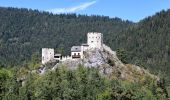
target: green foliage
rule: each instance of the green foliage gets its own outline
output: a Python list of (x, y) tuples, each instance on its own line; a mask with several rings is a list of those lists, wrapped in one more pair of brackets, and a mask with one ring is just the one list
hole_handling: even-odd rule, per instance
[(166, 10), (168, 11), (162, 11), (154, 15), (144, 19), (134, 25), (129, 26), (127, 29), (117, 34), (118, 33), (111, 34), (108, 42), (105, 43), (108, 45), (114, 50), (118, 48), (124, 48), (128, 54), (128, 63), (137, 64), (135, 65), (143, 66), (147, 66), (146, 70), (147, 69), (151, 71), (151, 72), (155, 74), (159, 74), (161, 71), (161, 74), (165, 74), (164, 78), (168, 83), (170, 87), (170, 84), (170, 38), (169, 40), (170, 34), (170, 30), (169, 26), (170, 20), (170, 10)]
[(8, 70), (4, 68), (0, 68), (0, 79), (4, 80), (5, 79), (11, 76), (11, 72)]
[(132, 24), (133, 23), (127, 21), (123, 21), (120, 19), (116, 18), (112, 18), (101, 16), (94, 16), (96, 15), (90, 16), (85, 15), (67, 14), (53, 15), (53, 14), (45, 12), (40, 12), (36, 10), (26, 9), (8, 8), (4, 8), (0, 7), (0, 20), (1, 24), (0, 29), (0, 63), (6, 66), (21, 65), (25, 62), (30, 62), (31, 58), (34, 54), (39, 54), (37, 55), (40, 59), (41, 57), (41, 49), (46, 47), (47, 48), (55, 48), (56, 52), (59, 53), (67, 55), (69, 54), (71, 46), (76, 45), (80, 45), (81, 43), (85, 43), (86, 39), (86, 33), (93, 31), (101, 32), (106, 35), (108, 36), (104, 38), (108, 38), (110, 34), (120, 32), (120, 30), (125, 29), (127, 26)]
[[(72, 45), (78, 45), (86, 41), (86, 33), (90, 31), (95, 31), (100, 32), (104, 34), (104, 43), (110, 46), (114, 50), (121, 48), (125, 49), (120, 51), (121, 60), (125, 63), (129, 62), (135, 64), (145, 66), (153, 73), (157, 74), (160, 72), (165, 74), (164, 78), (168, 82), (167, 86), (170, 87), (169, 83), (170, 83), (170, 46), (170, 28), (169, 30), (170, 22), (170, 10), (160, 12), (153, 16), (146, 18), (142, 20), (138, 23), (134, 23), (127, 21), (123, 21), (118, 18), (112, 18), (101, 16), (91, 16), (71, 14), (66, 14), (54, 15), (50, 13), (44, 12), (40, 12), (36, 10), (21, 9), (13, 8), (4, 8), (0, 7), (0, 20), (1, 24), (0, 29), (0, 67), (13, 66), (11, 67), (18, 65), (22, 66), (29, 67), (28, 69), (35, 69), (40, 65), (36, 63), (41, 60), (36, 58), (41, 58), (41, 48), (45, 47), (49, 47), (56, 48), (57, 52), (65, 54), (69, 54), (70, 49)], [(31, 92), (27, 91), (29, 94), (26, 95), (31, 95)], [(103, 95), (107, 95), (107, 90)], [(126, 53), (128, 53), (128, 60), (126, 54)], [(1, 77), (3, 75), (1, 71)], [(23, 88), (24, 91), (27, 88)]]
[(117, 48), (116, 53), (118, 57), (123, 63), (127, 64), (128, 62), (128, 57), (126, 56), (128, 56), (126, 51), (123, 49), (118, 49)]
[(22, 86), (20, 81), (18, 81), (16, 76), (16, 72), (13, 72), (14, 75), (5, 79), (3, 86), (5, 90), (1, 95), (1, 99), (4, 100), (58, 100), (97, 100), (115, 100), (113, 99), (120, 100), (158, 100), (156, 99), (162, 100), (168, 98), (165, 96), (166, 94), (164, 91), (164, 87), (162, 88), (163, 83), (159, 84), (158, 85), (153, 82), (151, 82), (147, 84), (131, 83), (127, 81), (116, 80), (110, 79), (107, 77), (103, 76), (99, 74), (99, 70), (95, 68), (86, 68), (80, 65), (76, 70), (70, 70), (66, 67), (62, 66), (53, 71), (47, 71), (45, 74), (41, 75), (28, 73), (24, 84)]
[[(34, 53), (31, 57), (31, 59), (27, 64), (27, 68), (28, 66), (30, 70), (36, 69), (40, 67), (40, 64), (41, 60), (40, 59), (42, 58), (40, 58), (38, 53)], [(25, 65), (25, 67), (26, 67), (26, 66)]]

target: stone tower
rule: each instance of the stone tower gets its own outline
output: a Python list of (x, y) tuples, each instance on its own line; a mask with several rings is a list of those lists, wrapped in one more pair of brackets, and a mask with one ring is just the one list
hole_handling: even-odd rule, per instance
[(104, 34), (95, 32), (91, 32), (87, 34), (87, 44), (89, 45), (89, 49), (92, 49), (97, 48), (103, 50), (103, 35)]
[(46, 63), (54, 60), (54, 49), (50, 48), (42, 48), (42, 64), (46, 64)]

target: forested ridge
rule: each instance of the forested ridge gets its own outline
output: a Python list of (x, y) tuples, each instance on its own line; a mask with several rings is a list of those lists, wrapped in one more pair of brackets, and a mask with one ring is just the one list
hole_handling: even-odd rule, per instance
[(46, 12), (41, 12), (34, 10), (23, 9), (7, 8), (1, 8), (0, 11), (0, 23), (1, 21), (0, 30), (0, 47), (1, 45), (0, 52), (1, 56), (0, 57), (0, 62), (4, 65), (18, 65), (22, 63), (24, 62), (22, 61), (28, 61), (32, 54), (38, 52), (39, 57), (41, 57), (41, 48), (45, 47), (49, 47), (56, 48), (56, 50), (64, 53), (65, 54), (69, 54), (69, 53), (71, 46), (75, 45), (79, 45), (86, 42), (86, 36), (87, 32), (95, 31), (103, 33), (105, 38), (104, 40), (108, 40), (109, 36), (113, 33), (117, 33), (121, 30), (132, 24), (131, 22), (125, 21), (120, 20), (122, 19), (116, 18), (110, 19), (109, 17), (95, 16), (78, 15), (74, 14), (68, 14), (56, 15), (50, 14)]
[[(144, 19), (132, 26), (121, 32), (116, 36), (117, 38), (113, 40), (112, 38), (113, 45), (110, 46), (113, 48), (124, 48), (128, 53), (129, 58), (128, 62), (145, 67), (156, 74), (157, 74), (165, 78), (166, 78), (166, 80), (170, 82), (170, 72), (169, 74), (170, 68), (170, 38), (169, 40), (170, 34), (170, 10), (164, 11), (164, 10), (158, 13), (157, 13), (153, 16), (148, 17)], [(115, 45), (113, 44), (116, 43)]]
[(71, 46), (80, 44), (86, 42), (86, 33), (93, 31), (101, 32), (104, 36), (104, 43), (111, 47), (114, 50), (122, 50), (126, 52), (126, 63), (130, 63), (138, 65), (145, 68), (149, 70), (153, 73), (163, 78), (164, 81), (166, 81), (166, 86), (170, 86), (170, 73), (169, 75), (170, 67), (170, 14), (170, 10), (164, 11), (159, 12), (152, 16), (146, 18), (137, 23), (134, 23), (130, 21), (124, 21), (119, 18), (111, 18), (104, 16), (93, 15), (93, 16), (82, 15), (70, 14), (65, 14), (55, 15), (50, 13), (37, 11), (38, 10), (25, 9), (11, 8), (7, 8), (1, 7), (0, 10), (0, 67), (27, 67), (30, 65), (40, 66), (35, 64), (40, 63), (41, 59), (41, 48), (46, 47), (51, 47), (56, 49), (56, 52), (59, 52), (65, 55), (69, 54)]

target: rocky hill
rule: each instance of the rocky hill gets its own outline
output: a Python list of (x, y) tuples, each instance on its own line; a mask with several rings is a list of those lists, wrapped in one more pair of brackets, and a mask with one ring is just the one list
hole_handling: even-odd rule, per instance
[(170, 66), (170, 38), (170, 30), (169, 26), (170, 20), (170, 10), (163, 11), (159, 12), (152, 16), (146, 18), (137, 23), (130, 22), (128, 21), (124, 21), (118, 18), (111, 18), (104, 16), (88, 16), (84, 15), (68, 14), (54, 15), (50, 13), (44, 12), (40, 12), (36, 10), (27, 9), (9, 8), (0, 7), (0, 23), (1, 21), (0, 30), (0, 67), (15, 67), (13, 66), (22, 67), (22, 66), (31, 67), (28, 65), (36, 65), (40, 62), (41, 54), (41, 48), (46, 47), (55, 48), (57, 52), (65, 54), (69, 54), (71, 46), (77, 44), (85, 42), (86, 33), (90, 31), (97, 31), (103, 33), (104, 37), (104, 43), (107, 44), (115, 51), (118, 49), (124, 49), (128, 54), (128, 63), (132, 63), (141, 67), (145, 66), (145, 68), (149, 70), (153, 73), (162, 77), (166, 80), (168, 85), (170, 86)]
[(159, 77), (158, 77), (154, 75), (149, 73), (150, 72), (138, 66), (130, 64), (125, 64), (120, 61), (116, 54), (116, 52), (111, 50), (111, 48), (105, 45), (103, 45), (104, 49), (102, 52), (100, 49), (95, 49), (87, 50), (84, 55), (84, 59), (68, 60), (55, 64), (57, 65), (52, 65), (48, 64), (44, 66), (43, 66), (41, 74), (45, 72), (47, 68), (47, 65), (50, 70), (53, 70), (60, 66), (65, 66), (72, 70), (75, 69), (76, 69), (80, 66), (78, 65), (83, 65), (84, 67), (91, 68), (95, 68), (99, 69), (100, 73), (112, 79), (116, 79), (125, 80), (130, 82), (141, 83), (147, 82), (148, 79), (159, 81)]
[[(111, 18), (103, 16), (91, 16), (71, 14), (54, 15), (46, 12), (41, 12), (34, 10), (0, 7), (0, 23), (1, 21), (0, 30), (0, 100), (2, 96), (6, 100), (10, 97), (10, 98), (18, 100), (23, 99), (21, 100), (30, 99), (48, 99), (50, 98), (59, 99), (55, 97), (70, 99), (80, 98), (84, 100), (83, 96), (87, 99), (96, 97), (99, 95), (105, 97), (112, 97), (112, 99), (128, 99), (126, 98), (141, 100), (141, 99), (148, 100), (165, 100), (160, 97), (169, 97), (166, 88), (170, 82), (170, 61), (170, 27), (170, 10), (162, 11), (144, 19), (137, 23), (122, 20), (118, 18)], [(41, 67), (38, 71), (42, 75), (34, 74), (35, 70), (30, 75), (29, 71), (39, 66), (40, 58), (40, 51), (42, 47), (49, 47), (56, 48), (61, 53), (68, 54), (69, 48), (73, 45), (81, 43), (85, 40), (86, 33), (90, 31), (99, 31), (104, 34), (104, 43), (109, 45), (112, 49), (106, 46), (104, 51), (94, 50), (86, 52), (85, 60), (72, 61), (68, 61), (57, 64), (50, 64), (45, 67)], [(122, 48), (128, 52), (128, 62), (135, 64), (136, 65), (122, 63), (118, 58), (114, 50), (119, 48)], [(155, 83), (151, 81), (160, 79), (156, 76), (151, 74), (146, 70), (139, 67), (144, 66), (151, 71), (163, 77), (162, 81)], [(102, 81), (103, 78), (96, 74), (94, 68), (96, 68), (107, 78), (114, 79), (116, 80), (107, 80), (110, 85)], [(22, 76), (27, 77), (28, 81), (24, 87), (21, 86), (17, 80), (18, 76), (22, 78)], [(71, 69), (75, 69), (76, 70), (63, 71), (59, 66), (66, 66)], [(83, 72), (76, 67), (83, 65)], [(126, 81), (130, 81), (130, 84), (127, 85)], [(87, 68), (91, 66), (91, 69)], [(169, 80), (169, 83), (165, 82)], [(132, 82), (137, 84), (131, 84)]]
[[(87, 51), (83, 60), (69, 60), (55, 64), (56, 63), (48, 63), (40, 68), (39, 70), (35, 70), (30, 73), (30, 72), (25, 73), (26, 69), (21, 68), (18, 72), (20, 77), (17, 76), (18, 80), (16, 80), (16, 75), (11, 76), (4, 79), (3, 84), (6, 84), (1, 88), (7, 91), (2, 91), (5, 95), (2, 94), (2, 100), (8, 98), (14, 98), (17, 100), (27, 100), (31, 99), (36, 100), (43, 99), (48, 100), (50, 97), (50, 100), (56, 99), (59, 100), (101, 100), (164, 100), (168, 99), (168, 94), (165, 85), (164, 81), (162, 81), (156, 76), (151, 74), (147, 71), (135, 65), (123, 64), (118, 58), (115, 52), (105, 45), (104, 46), (104, 50), (102, 51), (98, 49), (90, 50)], [(0, 69), (0, 75), (4, 74)], [(35, 72), (39, 72), (38, 74)]]

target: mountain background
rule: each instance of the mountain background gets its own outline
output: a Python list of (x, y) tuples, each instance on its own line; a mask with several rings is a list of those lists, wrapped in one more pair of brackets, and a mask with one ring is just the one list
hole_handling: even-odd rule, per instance
[(1, 7), (0, 10), (0, 67), (14, 67), (12, 66), (22, 67), (27, 66), (28, 63), (36, 60), (35, 64), (41, 62), (41, 48), (48, 47), (55, 48), (57, 52), (61, 53), (65, 55), (69, 55), (70, 50), (71, 46), (80, 44), (86, 42), (86, 33), (93, 31), (99, 32), (103, 33), (104, 37), (104, 43), (111, 47), (115, 51), (119, 49), (124, 50), (127, 55), (126, 63), (130, 63), (138, 65), (145, 68), (149, 70), (153, 73), (163, 78), (167, 81), (167, 85), (170, 86), (170, 38), (170, 10), (164, 11), (159, 12), (152, 16), (150, 16), (136, 23), (129, 21), (125, 21), (118, 18), (110, 18), (106, 16), (91, 15), (93, 16), (70, 14), (65, 14), (55, 15), (51, 13), (28, 9), (8, 8)]
[(70, 48), (74, 45), (79, 45), (82, 43), (86, 43), (86, 34), (89, 32), (93, 31), (102, 32), (104, 35), (104, 40), (108, 41), (109, 36), (114, 33), (118, 34), (121, 30), (126, 28), (134, 23), (127, 21), (122, 21), (121, 19), (117, 18), (110, 19), (109, 17), (80, 15), (72, 14), (65, 15), (65, 14), (60, 15), (56, 15), (50, 14), (46, 12), (41, 12), (34, 10), (23, 9), (7, 8), (1, 8), (0, 12), (1, 16), (0, 17), (1, 25), (0, 30), (1, 48), (0, 53), (1, 51), (1, 63), (5, 65), (15, 65), (22, 64), (23, 61), (26, 61), (30, 59), (32, 54), (38, 52), (38, 55), (41, 56), (41, 48), (47, 47), (56, 48), (58, 53), (58, 51), (62, 52), (66, 55), (70, 54)]

